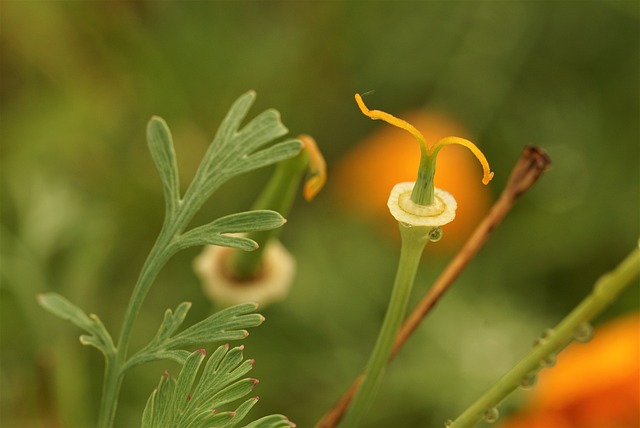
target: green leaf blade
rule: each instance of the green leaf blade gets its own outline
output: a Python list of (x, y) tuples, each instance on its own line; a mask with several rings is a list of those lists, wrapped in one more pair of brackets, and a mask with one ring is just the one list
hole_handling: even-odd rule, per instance
[(173, 404), (173, 412), (178, 419), (186, 408), (191, 398), (190, 396), (190, 392), (196, 377), (199, 368), (206, 354), (205, 350), (201, 349), (194, 352), (187, 358), (181, 371), (176, 384), (175, 398)]
[(237, 400), (247, 395), (254, 389), (258, 382), (257, 379), (248, 378), (236, 382), (228, 386), (212, 397), (212, 404), (214, 408), (218, 407)]
[(212, 165), (211, 158), (218, 152), (223, 152), (228, 146), (232, 144), (233, 136), (239, 128), (242, 121), (246, 116), (256, 97), (255, 91), (251, 90), (242, 95), (236, 100), (223, 120), (210, 147), (203, 160), (203, 165)]
[(235, 417), (235, 412), (229, 411), (224, 412), (210, 411), (203, 411), (201, 415), (190, 424), (187, 427), (194, 428), (209, 427), (213, 428), (217, 428), (230, 425), (233, 426), (233, 421)]
[[(197, 374), (205, 357), (203, 350), (192, 352), (187, 359), (176, 382), (165, 372), (158, 387), (151, 395), (144, 410), (142, 424), (143, 428), (162, 427), (200, 428), (205, 427), (229, 428), (238, 426), (257, 402), (259, 397), (247, 398), (233, 410), (232, 403), (247, 395), (257, 385), (257, 380), (249, 378), (240, 379), (253, 368), (253, 360), (244, 360), (242, 346), (229, 350), (228, 345), (221, 345), (214, 351), (205, 365), (204, 371), (197, 381)], [(259, 428), (280, 427), (289, 427), (293, 426), (286, 417), (279, 415), (272, 415), (249, 424)], [(194, 389), (193, 382), (197, 382)], [(193, 392), (189, 395), (191, 388)]]
[[(191, 353), (187, 351), (175, 349), (181, 347), (201, 344), (244, 339), (248, 336), (247, 328), (256, 327), (264, 321), (264, 316), (254, 313), (258, 306), (252, 303), (237, 305), (217, 312), (209, 317), (190, 327), (172, 337), (166, 333), (167, 325), (176, 326), (182, 322), (191, 303), (183, 302), (176, 310), (174, 316), (169, 309), (165, 314), (165, 320), (161, 326), (159, 331), (151, 342), (128, 360), (124, 366), (123, 372), (143, 363), (164, 359), (168, 359), (183, 364)], [(160, 331), (164, 332), (160, 336)]]
[(249, 424), (244, 426), (244, 428), (288, 428), (295, 427), (295, 424), (291, 422), (288, 418), (283, 415), (270, 415), (259, 419)]
[(271, 230), (281, 226), (286, 223), (286, 219), (276, 212), (269, 210), (256, 210), (232, 214), (218, 219), (208, 224), (193, 229), (176, 238), (173, 251), (193, 246), (208, 245), (216, 245), (236, 248), (248, 251), (252, 251), (258, 248), (258, 244), (251, 239), (240, 236), (232, 236), (227, 234), (246, 233), (256, 231)]
[(223, 427), (237, 426), (247, 415), (254, 405), (259, 401), (259, 397), (254, 397), (247, 400), (240, 405), (235, 411), (236, 415), (235, 414), (233, 421), (232, 419), (232, 424), (224, 425)]
[(161, 360), (170, 360), (183, 365), (191, 353), (185, 350), (177, 350), (155, 349), (153, 350), (143, 349), (130, 358), (124, 366), (122, 370), (123, 372), (144, 363)]
[(191, 307), (191, 302), (181, 302), (173, 313), (170, 308), (166, 310), (163, 321), (159, 329), (151, 343), (161, 343), (172, 335), (179, 327), (183, 323), (186, 316)]
[[(244, 373), (236, 376), (232, 373), (234, 368), (238, 366), (243, 360), (243, 352), (244, 346), (236, 347), (230, 350), (226, 345), (222, 347), (225, 353), (219, 364), (212, 366), (207, 365), (202, 377), (200, 383), (194, 392), (194, 405), (201, 405), (212, 400), (215, 394), (227, 385), (241, 377)], [(249, 362), (252, 368), (252, 361)]]
[(40, 305), (46, 310), (64, 320), (69, 321), (78, 327), (88, 332), (92, 333), (94, 332), (93, 323), (86, 313), (59, 294), (51, 292), (51, 293), (38, 294), (37, 299)]
[(221, 124), (200, 165), (193, 181), (186, 192), (184, 200), (185, 204), (190, 206), (192, 201), (199, 208), (204, 201), (222, 184), (237, 175), (296, 156), (302, 148), (302, 143), (298, 141), (287, 141), (259, 151), (257, 149), (286, 134), (288, 130), (281, 122), (279, 113), (273, 109), (269, 109), (261, 113), (241, 129), (241, 125), (255, 99), (255, 91), (249, 91), (236, 100)]
[(236, 340), (241, 339), (247, 336), (246, 328), (255, 327), (259, 326), (264, 320), (263, 316), (259, 314), (246, 313), (247, 309), (251, 308), (256, 309), (256, 304), (243, 304), (220, 311), (181, 332), (167, 341), (165, 346), (168, 348), (174, 348), (193, 345), (200, 343), (210, 343), (223, 340)]
[(286, 134), (288, 130), (281, 121), (279, 112), (274, 109), (268, 109), (257, 116), (246, 125), (240, 132), (235, 135), (233, 144), (244, 153), (252, 153), (269, 142)]
[(217, 219), (206, 226), (212, 233), (241, 233), (257, 231), (271, 230), (283, 225), (287, 222), (278, 212), (270, 210), (254, 210), (228, 215)]
[(100, 351), (106, 356), (113, 355), (114, 351), (107, 346), (103, 341), (96, 337), (91, 335), (81, 335), (79, 339), (81, 344), (87, 346), (92, 346)]
[(225, 344), (218, 347), (210, 357), (205, 366), (202, 376), (201, 381), (196, 388), (194, 392), (194, 396), (199, 397), (204, 396), (204, 388), (207, 387), (206, 379), (213, 379), (216, 375), (216, 373), (220, 364), (225, 357), (229, 349), (229, 345)]
[(166, 370), (161, 379), (159, 384), (154, 407), (154, 423), (159, 427), (165, 427), (172, 426), (173, 416), (172, 410), (173, 408), (172, 404), (175, 398), (176, 381)]
[(164, 120), (157, 116), (153, 116), (149, 122), (147, 128), (147, 140), (151, 155), (162, 182), (167, 210), (167, 215), (173, 214), (180, 200), (179, 179), (177, 163), (172, 137), (168, 126)]
[(147, 401), (146, 405), (144, 409), (142, 419), (141, 428), (154, 428), (155, 402), (157, 395), (157, 387), (152, 393)]
[(227, 173), (233, 176), (245, 173), (249, 171), (257, 169), (297, 156), (300, 152), (302, 148), (302, 143), (298, 140), (290, 140), (284, 142), (278, 143), (270, 147), (254, 153), (229, 167)]
[(115, 355), (116, 351), (110, 335), (101, 321), (95, 314), (87, 316), (86, 313), (62, 296), (56, 293), (46, 293), (37, 295), (37, 300), (42, 307), (48, 311), (64, 320), (68, 321), (90, 334), (80, 336), (80, 340), (81, 344), (94, 347), (101, 351), (107, 359)]
[(211, 234), (205, 231), (193, 229), (179, 238), (174, 245), (176, 251), (194, 246), (213, 245), (240, 249), (244, 251), (255, 251), (259, 246), (257, 242), (249, 238), (219, 234)]

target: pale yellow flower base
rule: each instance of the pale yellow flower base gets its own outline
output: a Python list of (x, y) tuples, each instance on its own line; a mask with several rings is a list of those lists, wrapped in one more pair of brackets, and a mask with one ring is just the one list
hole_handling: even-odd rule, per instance
[(200, 255), (194, 259), (194, 270), (201, 281), (204, 293), (214, 303), (221, 306), (229, 306), (249, 302), (256, 303), (261, 306), (282, 300), (287, 296), (295, 275), (296, 265), (295, 260), (279, 241), (272, 240), (266, 247), (264, 253), (264, 267), (256, 278), (247, 280), (235, 280), (226, 270), (226, 262), (229, 255), (234, 249), (210, 245), (204, 247)]
[(415, 182), (403, 182), (395, 185), (392, 190), (387, 204), (390, 211), (394, 218), (399, 221), (412, 226), (418, 226), (435, 227), (444, 225), (453, 221), (457, 207), (457, 203), (454, 197), (450, 193), (438, 188), (434, 188), (434, 204), (426, 206), (416, 204), (410, 199)]

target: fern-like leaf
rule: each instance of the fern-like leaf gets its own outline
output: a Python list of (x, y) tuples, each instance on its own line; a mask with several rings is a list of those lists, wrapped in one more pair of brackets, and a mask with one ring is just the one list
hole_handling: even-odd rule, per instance
[(162, 182), (166, 206), (166, 213), (167, 217), (175, 215), (177, 207), (180, 201), (178, 170), (172, 137), (169, 129), (165, 121), (159, 117), (155, 116), (151, 118), (147, 127), (147, 138), (149, 149), (159, 174)]
[(280, 115), (276, 110), (270, 109), (261, 113), (241, 128), (242, 123), (255, 99), (256, 95), (254, 91), (249, 91), (240, 97), (232, 106), (222, 123), (213, 141), (209, 147), (184, 198), (185, 202), (189, 203), (194, 200), (194, 205), (198, 207), (224, 182), (237, 175), (296, 156), (302, 148), (302, 143), (298, 140), (290, 140), (278, 143), (264, 149), (259, 150), (264, 146), (287, 133), (287, 129), (280, 120)]
[(269, 210), (252, 210), (254, 211), (242, 212), (222, 217), (208, 224), (193, 229), (180, 236), (174, 243), (175, 251), (188, 247), (207, 244), (234, 247), (247, 251), (251, 251), (258, 248), (258, 243), (250, 239), (242, 237), (227, 235), (231, 233), (242, 233), (269, 230), (282, 226), (286, 221), (279, 213)]
[(264, 320), (264, 316), (254, 312), (258, 306), (250, 303), (234, 306), (220, 311), (199, 322), (179, 333), (173, 334), (182, 322), (190, 305), (187, 301), (178, 306), (175, 312), (168, 310), (158, 332), (152, 341), (132, 357), (125, 366), (123, 370), (127, 370), (142, 363), (164, 359), (170, 359), (181, 363), (185, 362), (190, 352), (175, 349), (177, 348), (202, 344), (245, 339), (248, 335), (247, 328), (258, 327)]
[[(168, 427), (187, 428), (223, 427), (227, 428), (238, 427), (257, 401), (259, 397), (249, 398), (234, 408), (229, 406), (251, 392), (257, 383), (255, 379), (243, 377), (253, 368), (254, 360), (244, 360), (242, 346), (229, 350), (228, 344), (217, 348), (207, 362), (198, 382), (194, 385), (201, 364), (205, 357), (205, 350), (195, 351), (188, 357), (176, 381), (166, 372), (162, 377), (158, 386), (151, 395), (143, 413), (142, 428)], [(295, 425), (282, 415), (270, 415), (250, 423), (245, 427), (258, 428), (294, 427)]]
[(115, 347), (110, 335), (101, 321), (96, 314), (85, 315), (87, 314), (62, 296), (56, 293), (51, 292), (37, 295), (37, 300), (42, 307), (51, 313), (65, 320), (67, 320), (90, 334), (80, 336), (80, 342), (84, 345), (93, 346), (101, 351), (107, 359), (115, 355)]

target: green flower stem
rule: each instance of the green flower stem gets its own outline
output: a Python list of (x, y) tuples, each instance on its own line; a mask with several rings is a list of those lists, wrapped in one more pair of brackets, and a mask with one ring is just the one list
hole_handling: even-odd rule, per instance
[[(299, 155), (281, 162), (277, 165), (273, 175), (252, 208), (254, 210), (260, 210), (267, 209), (279, 212), (282, 216), (287, 217), (293, 204), (301, 179), (309, 164), (309, 155), (304, 149)], [(234, 250), (228, 260), (227, 270), (232, 276), (239, 279), (253, 278), (260, 271), (264, 250), (268, 242), (279, 235), (281, 228), (249, 233), (247, 237), (259, 243), (260, 247), (256, 250), (250, 252), (239, 250)]]
[(345, 427), (354, 427), (358, 425), (363, 415), (367, 410), (375, 395), (385, 370), (396, 336), (404, 317), (416, 274), (424, 248), (429, 239), (429, 234), (432, 229), (428, 227), (414, 227), (399, 223), (402, 240), (402, 244), (399, 263), (393, 288), (387, 312), (376, 343), (367, 365), (361, 385), (342, 424)]
[(571, 341), (576, 331), (589, 322), (612, 303), (627, 287), (635, 282), (640, 274), (640, 249), (636, 248), (612, 271), (600, 277), (596, 283), (592, 292), (571, 312), (526, 356), (458, 417), (449, 428), (458, 428), (471, 427), (481, 420), (486, 411), (494, 408), (508, 395), (517, 388), (525, 377), (531, 373), (535, 373), (541, 366), (541, 362), (550, 356), (553, 356)]

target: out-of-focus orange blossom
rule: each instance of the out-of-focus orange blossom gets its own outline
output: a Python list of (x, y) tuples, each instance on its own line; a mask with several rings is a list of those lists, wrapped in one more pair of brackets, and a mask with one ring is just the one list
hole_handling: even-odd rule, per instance
[[(380, 222), (384, 231), (397, 236), (397, 222), (390, 214), (387, 207), (387, 200), (394, 185), (400, 182), (416, 180), (420, 156), (420, 147), (413, 136), (402, 129), (381, 125), (376, 131), (353, 148), (338, 162), (333, 173), (334, 187), (341, 204), (354, 214)], [(455, 220), (442, 228), (445, 236), (437, 245), (439, 250), (458, 248), (488, 209), (491, 200), (490, 191), (481, 183), (482, 171), (473, 155), (465, 147), (452, 145), (442, 149), (438, 156), (435, 178), (435, 186), (451, 193), (457, 199), (458, 207)], [(427, 142), (434, 143), (445, 137), (452, 136), (464, 136), (465, 132), (462, 127), (449, 118), (433, 112), (421, 110), (407, 113), (401, 116), (423, 134)]]
[(585, 344), (573, 343), (564, 351), (559, 354), (555, 368), (542, 370), (526, 410), (504, 422), (503, 428), (636, 428), (640, 426), (640, 313), (634, 313), (604, 325), (596, 330), (593, 339)]

